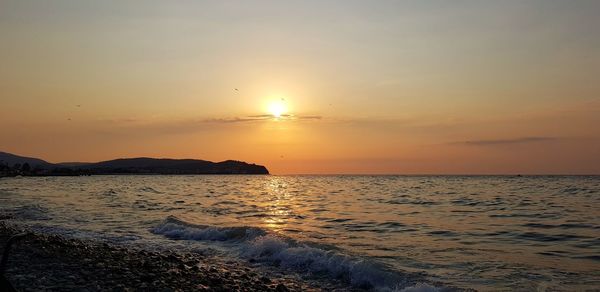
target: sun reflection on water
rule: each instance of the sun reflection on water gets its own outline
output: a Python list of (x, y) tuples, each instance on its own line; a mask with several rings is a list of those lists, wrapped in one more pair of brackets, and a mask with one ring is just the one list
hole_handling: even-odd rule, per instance
[(265, 183), (265, 188), (269, 197), (265, 207), (267, 216), (263, 219), (264, 226), (275, 232), (279, 233), (280, 232), (287, 227), (289, 218), (293, 213), (291, 201), (292, 197), (288, 191), (288, 185), (284, 178), (280, 177), (272, 177)]

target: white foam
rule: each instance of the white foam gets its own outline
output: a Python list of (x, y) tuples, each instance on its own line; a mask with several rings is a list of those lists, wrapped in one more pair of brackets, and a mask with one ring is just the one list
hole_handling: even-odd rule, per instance
[(408, 288), (417, 290), (400, 290), (396, 287), (406, 287), (415, 283), (414, 279), (411, 274), (390, 270), (378, 263), (359, 257), (354, 257), (334, 249), (330, 249), (304, 242), (299, 242), (289, 238), (269, 233), (265, 230), (254, 227), (219, 227), (191, 224), (171, 216), (150, 231), (174, 239), (220, 241), (236, 241), (235, 245), (240, 257), (271, 265), (301, 273), (340, 279), (355, 287), (388, 291), (417, 292), (430, 292), (438, 290), (422, 290), (428, 287), (438, 289), (431, 286), (424, 286), (420, 285)]
[(404, 282), (406, 279), (401, 274), (392, 272), (388, 270), (383, 266), (373, 262), (356, 257), (352, 257), (334, 250), (329, 250), (313, 247), (284, 238), (269, 234), (259, 237), (249, 242), (242, 247), (242, 257), (251, 258), (261, 262), (267, 262), (285, 269), (291, 269), (299, 272), (316, 274), (320, 275), (327, 274), (331, 277), (344, 280), (353, 286), (366, 288), (381, 287), (389, 287)]
[(156, 234), (159, 234), (172, 239), (197, 240), (223, 241), (236, 240), (245, 240), (254, 238), (265, 233), (264, 231), (258, 228), (246, 227), (217, 227), (191, 224), (171, 216), (166, 219), (166, 220), (150, 231)]
[(396, 291), (401, 292), (439, 292), (443, 291), (443, 288), (436, 287), (426, 284), (421, 284), (423, 283), (413, 286), (404, 288), (396, 290)]

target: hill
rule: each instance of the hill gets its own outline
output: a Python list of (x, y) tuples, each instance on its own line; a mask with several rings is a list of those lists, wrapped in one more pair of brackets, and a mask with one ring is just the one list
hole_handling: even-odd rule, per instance
[[(242, 161), (228, 160), (220, 162), (213, 162), (204, 160), (188, 159), (162, 159), (144, 157), (136, 158), (125, 158), (93, 163), (74, 162), (53, 164), (40, 159), (21, 156), (3, 152), (0, 152), (0, 162), (4, 167), (4, 175), (69, 175), (123, 174), (269, 174), (267, 168), (261, 165), (247, 163)], [(32, 168), (25, 170), (14, 166), (28, 163)]]
[(12, 167), (16, 164), (22, 165), (26, 163), (30, 165), (33, 168), (37, 167), (42, 168), (50, 168), (54, 167), (54, 164), (45, 161), (41, 159), (22, 156), (0, 151), (0, 164), (5, 165)]
[(137, 158), (119, 159), (88, 164), (71, 167), (74, 169), (89, 171), (96, 174), (119, 173), (178, 174), (269, 174), (268, 170), (264, 166), (238, 161), (229, 160), (221, 162), (214, 162), (202, 160), (188, 159), (160, 159), (141, 157), (143, 158)]

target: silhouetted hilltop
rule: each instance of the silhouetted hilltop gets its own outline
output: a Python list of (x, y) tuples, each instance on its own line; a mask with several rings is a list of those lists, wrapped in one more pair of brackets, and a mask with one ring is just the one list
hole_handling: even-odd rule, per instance
[(27, 164), (33, 168), (37, 167), (46, 168), (50, 168), (54, 166), (54, 164), (45, 161), (40, 159), (22, 156), (0, 151), (0, 165), (3, 165), (13, 167), (14, 165), (18, 165), (23, 166), (21, 165)]
[(83, 165), (76, 166), (71, 168), (90, 171), (93, 173), (103, 174), (108, 173), (147, 173), (170, 174), (268, 174), (269, 172), (264, 166), (238, 161), (229, 160), (217, 163), (203, 160), (185, 159), (166, 159), (144, 158), (128, 158), (126, 159), (118, 159)]
[[(139, 158), (127, 158), (91, 163), (73, 162), (52, 164), (40, 159), (19, 156), (7, 153), (0, 152), (0, 176), (13, 175), (82, 175), (105, 174), (269, 174), (267, 168), (261, 165), (251, 164), (240, 161), (229, 160), (215, 163), (210, 161), (190, 159), (160, 159), (143, 157)], [(23, 168), (24, 163), (28, 163), (27, 167)]]

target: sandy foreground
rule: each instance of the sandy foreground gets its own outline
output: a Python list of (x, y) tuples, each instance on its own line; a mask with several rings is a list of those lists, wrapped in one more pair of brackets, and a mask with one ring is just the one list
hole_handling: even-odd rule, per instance
[(0, 249), (4, 249), (5, 243), (10, 236), (22, 232), (30, 232), (27, 236), (16, 241), (11, 248), (5, 276), (18, 291), (97, 291), (101, 290), (122, 291), (303, 291), (339, 290), (339, 287), (327, 286), (318, 287), (293, 277), (277, 277), (269, 276), (259, 270), (248, 265), (216, 259), (212, 256), (171, 251), (167, 252), (158, 252), (126, 247), (88, 240), (71, 239), (55, 235), (47, 235), (16, 228), (0, 219)]

